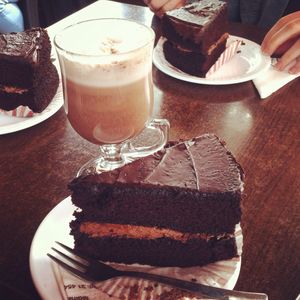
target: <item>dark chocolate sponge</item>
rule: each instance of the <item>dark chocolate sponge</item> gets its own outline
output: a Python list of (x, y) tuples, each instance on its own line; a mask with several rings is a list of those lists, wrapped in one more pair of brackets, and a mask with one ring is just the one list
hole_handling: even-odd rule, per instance
[(9, 110), (16, 108), (20, 105), (27, 106), (35, 112), (41, 112), (49, 103), (55, 94), (59, 83), (57, 70), (53, 65), (50, 58), (51, 50), (51, 44), (46, 30), (41, 28), (33, 28), (23, 32), (4, 34), (0, 34), (0, 109)]

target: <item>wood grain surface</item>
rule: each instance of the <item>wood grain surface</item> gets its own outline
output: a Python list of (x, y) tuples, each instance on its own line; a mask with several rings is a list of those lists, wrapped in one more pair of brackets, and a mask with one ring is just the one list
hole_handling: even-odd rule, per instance
[[(270, 299), (295, 299), (300, 291), (300, 157), (300, 98), (299, 79), (290, 83), (266, 99), (261, 101), (252, 81), (226, 86), (212, 86), (192, 84), (172, 78), (154, 68), (153, 72), (155, 88), (155, 116), (167, 118), (171, 123), (170, 139), (186, 139), (209, 132), (217, 134), (225, 142), (242, 166), (246, 174), (242, 224), (244, 239), (241, 270), (236, 289), (268, 293)], [(0, 248), (0, 299), (40, 299), (31, 280), (29, 265), (29, 252), (32, 239), (38, 226), (49, 211), (69, 194), (67, 185), (81, 165), (91, 158), (97, 155), (97, 146), (91, 144), (77, 135), (68, 122), (62, 107), (55, 115), (40, 124), (24, 130), (0, 136), (0, 234), (2, 242)], [(104, 11), (114, 16), (135, 19), (146, 23), (150, 20), (158, 35), (160, 21), (153, 17), (146, 7), (103, 1), (92, 4), (94, 13), (101, 17)], [(231, 24), (230, 33), (253, 40), (259, 43), (265, 34), (255, 27), (238, 24)]]

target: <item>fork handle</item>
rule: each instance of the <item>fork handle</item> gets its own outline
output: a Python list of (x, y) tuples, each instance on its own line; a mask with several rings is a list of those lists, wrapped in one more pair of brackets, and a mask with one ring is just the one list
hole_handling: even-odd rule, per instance
[(131, 271), (124, 271), (123, 275), (131, 277), (136, 277), (145, 279), (155, 281), (175, 287), (192, 292), (196, 294), (204, 295), (210, 297), (214, 297), (218, 299), (229, 299), (228, 297), (233, 300), (236, 299), (247, 299), (264, 300), (268, 300), (268, 295), (261, 293), (256, 293), (224, 289), (205, 285), (198, 283), (191, 282), (159, 275), (141, 272)]

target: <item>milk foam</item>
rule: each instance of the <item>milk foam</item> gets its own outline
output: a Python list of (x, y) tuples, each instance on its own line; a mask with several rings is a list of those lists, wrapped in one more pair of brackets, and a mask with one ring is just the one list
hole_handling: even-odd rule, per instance
[(84, 22), (68, 28), (64, 31), (56, 36), (55, 41), (58, 46), (64, 50), (58, 49), (60, 62), (64, 75), (70, 80), (76, 83), (93, 87), (113, 86), (117, 85), (128, 84), (147, 76), (152, 67), (152, 53), (154, 38), (154, 34), (152, 30), (140, 24), (130, 21), (118, 19), (103, 19), (90, 22)]

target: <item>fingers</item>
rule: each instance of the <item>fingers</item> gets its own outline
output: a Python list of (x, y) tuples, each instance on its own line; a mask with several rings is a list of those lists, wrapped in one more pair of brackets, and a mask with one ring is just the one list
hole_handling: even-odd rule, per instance
[(186, 1), (184, 0), (169, 0), (169, 1), (165, 3), (166, 4), (162, 7), (162, 11), (165, 12), (173, 9), (178, 8), (184, 5)]
[(300, 73), (300, 11), (293, 13), (288, 15), (280, 19), (271, 29), (266, 35), (262, 43), (261, 48), (264, 53), (268, 55), (276, 55), (280, 56), (280, 58), (275, 66), (275, 68), (281, 71), (285, 70), (292, 74)]
[(155, 13), (159, 11), (169, 0), (144, 0), (144, 3), (148, 5), (151, 10)]
[(281, 18), (268, 32), (265, 37), (263, 43), (262, 41), (262, 45), (268, 44), (271, 38), (288, 23), (299, 18), (300, 18), (300, 12), (297, 12), (290, 14)]
[[(300, 70), (300, 37), (293, 45), (292, 47), (291, 47), (284, 53), (275, 66), (275, 68), (279, 70), (280, 71), (287, 69), (290, 73), (294, 74), (299, 72)], [(294, 64), (291, 63), (295, 62), (294, 63)]]
[(296, 60), (295, 64), (289, 69), (289, 73), (291, 74), (295, 74), (300, 73), (300, 58), (299, 56)]
[(165, 12), (182, 6), (185, 4), (185, 0), (144, 0), (144, 1), (155, 14), (161, 17)]
[(265, 37), (263, 43), (268, 42), (271, 37), (278, 31), (288, 23), (291, 21), (300, 17), (300, 12), (296, 12), (285, 16), (280, 19), (279, 20), (268, 32)]
[[(293, 13), (287, 16), (280, 19), (271, 29), (266, 35), (262, 43), (261, 48), (264, 53), (268, 55), (272, 55), (280, 46), (291, 39), (300, 34), (300, 10), (299, 12)], [(293, 42), (292, 44), (287, 46), (292, 46)]]

